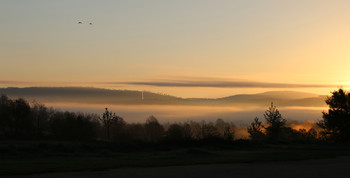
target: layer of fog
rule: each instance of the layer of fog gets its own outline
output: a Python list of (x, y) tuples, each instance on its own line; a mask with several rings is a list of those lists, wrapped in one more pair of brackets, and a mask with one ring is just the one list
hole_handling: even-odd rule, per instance
[[(174, 122), (199, 121), (214, 121), (219, 118), (223, 119), (225, 121), (233, 122), (238, 125), (247, 125), (256, 117), (263, 118), (264, 111), (268, 108), (268, 106), (264, 108), (260, 107), (246, 107), (242, 108), (232, 107), (188, 106), (151, 105), (119, 105), (85, 104), (63, 103), (46, 103), (47, 106), (51, 106), (63, 111), (70, 111), (86, 113), (94, 113), (99, 115), (103, 113), (106, 107), (111, 111), (124, 118), (126, 122), (132, 123), (139, 122), (144, 122), (146, 118), (152, 115), (156, 117), (161, 123)], [(290, 121), (296, 121), (300, 122), (309, 121), (316, 121), (321, 120), (322, 114), (327, 108), (317, 107), (278, 107), (283, 117)]]

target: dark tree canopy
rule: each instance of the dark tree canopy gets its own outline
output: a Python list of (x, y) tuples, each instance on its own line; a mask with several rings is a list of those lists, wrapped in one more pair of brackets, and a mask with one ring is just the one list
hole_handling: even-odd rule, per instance
[(350, 92), (342, 89), (340, 89), (337, 91), (332, 92), (332, 96), (328, 97), (325, 102), (326, 102), (329, 107), (328, 112), (323, 112), (323, 120), (321, 120), (318, 124), (324, 131), (323, 133), (325, 136), (335, 140), (346, 142), (350, 142)]
[(121, 117), (120, 117), (114, 113), (108, 110), (108, 108), (105, 108), (105, 112), (101, 115), (103, 116), (99, 118), (102, 123), (105, 130), (105, 135), (108, 140), (110, 140), (110, 129), (113, 124), (114, 124), (117, 128), (120, 123), (120, 125), (124, 124), (124, 119)]
[(264, 117), (266, 120), (268, 125), (269, 125), (266, 129), (266, 133), (269, 138), (273, 140), (277, 140), (283, 137), (283, 133), (286, 123), (286, 119), (284, 119), (277, 108), (271, 102), (271, 106), (265, 112)]
[(149, 141), (154, 142), (159, 141), (162, 137), (164, 133), (164, 129), (162, 125), (158, 122), (157, 118), (152, 115), (153, 116), (149, 116), (146, 120), (146, 122), (144, 126), (146, 134), (146, 139)]
[(107, 109), (99, 116), (95, 114), (87, 114), (64, 111), (57, 110), (36, 102), (30, 103), (23, 99), (11, 99), (4, 95), (0, 95), (0, 140), (38, 140), (80, 141), (106, 141), (120, 144), (137, 143), (159, 143), (186, 144), (191, 142), (204, 141), (224, 141), (234, 141), (235, 131), (235, 124), (219, 119), (215, 122), (198, 122), (190, 121), (183, 123), (175, 123), (168, 126), (160, 124), (157, 118), (153, 116), (148, 117), (145, 123), (128, 123), (122, 118)]
[(183, 127), (180, 126), (182, 125), (176, 124), (171, 124), (167, 130), (166, 133), (166, 138), (171, 141), (179, 141), (184, 140), (184, 131)]
[(95, 138), (98, 125), (94, 116), (93, 115), (77, 114), (73, 112), (62, 112), (49, 108), (42, 104), (38, 103), (29, 104), (26, 100), (20, 98), (18, 99), (10, 99), (4, 95), (0, 95), (0, 139), (30, 140), (37, 139), (73, 140), (91, 140)]
[(250, 134), (251, 139), (255, 140), (259, 140), (263, 138), (265, 135), (263, 131), (263, 128), (264, 130), (261, 120), (260, 122), (258, 117), (257, 116), (254, 120), (247, 129), (248, 129), (248, 133)]
[(253, 140), (258, 140), (267, 138), (269, 140), (274, 142), (277, 141), (283, 141), (286, 137), (288, 130), (286, 126), (286, 119), (283, 118), (279, 111), (273, 103), (271, 103), (271, 105), (266, 111), (265, 110), (264, 117), (266, 121), (266, 125), (264, 126), (260, 120), (259, 122), (259, 118), (256, 117), (254, 120), (247, 129), (250, 136)]

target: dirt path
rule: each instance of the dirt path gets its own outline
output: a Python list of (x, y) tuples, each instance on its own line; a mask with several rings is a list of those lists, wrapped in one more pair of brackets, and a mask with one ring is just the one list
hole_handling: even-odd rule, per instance
[(157, 167), (143, 168), (125, 168), (106, 171), (90, 172), (73, 172), (51, 173), (40, 174), (25, 176), (13, 176), (11, 177), (38, 178), (56, 178), (60, 177), (69, 178), (77, 177), (88, 178), (107, 178), (111, 177), (126, 178), (144, 177), (148, 178), (180, 178), (195, 177), (206, 178), (237, 177), (241, 178), (256, 177), (281, 177), (285, 178), (300, 177), (313, 178), (311, 177), (320, 178), (328, 178), (345, 177), (349, 176), (350, 170), (350, 157), (338, 157), (340, 158), (316, 160), (294, 161), (263, 163), (251, 163), (229, 164), (198, 165), (184, 166)]

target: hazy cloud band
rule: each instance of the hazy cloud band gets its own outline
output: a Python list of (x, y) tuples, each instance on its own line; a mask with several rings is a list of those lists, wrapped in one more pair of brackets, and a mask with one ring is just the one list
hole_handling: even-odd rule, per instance
[(325, 88), (338, 87), (334, 85), (314, 84), (297, 84), (281, 83), (277, 83), (255, 82), (244, 82), (238, 81), (240, 82), (232, 81), (183, 81), (179, 82), (178, 81), (174, 82), (127, 82), (117, 83), (119, 84), (140, 85), (152, 86), (165, 87), (205, 87), (226, 88)]
[[(340, 85), (322, 84), (306, 84), (284, 83), (278, 83), (260, 82), (248, 81), (250, 82), (240, 81), (218, 81), (190, 80), (192, 81), (186, 80), (182, 81), (178, 80), (172, 80), (170, 81), (150, 81), (116, 82), (102, 82), (80, 83), (68, 83), (70, 84), (65, 83), (64, 86), (70, 86), (76, 84), (82, 85), (84, 84), (95, 85), (107, 84), (130, 85), (154, 86), (159, 87), (203, 87), (224, 88), (336, 88)], [(0, 85), (17, 86), (45, 86), (49, 84), (49, 86), (56, 85), (60, 86), (59, 83), (32, 82), (14, 81), (0, 81)]]

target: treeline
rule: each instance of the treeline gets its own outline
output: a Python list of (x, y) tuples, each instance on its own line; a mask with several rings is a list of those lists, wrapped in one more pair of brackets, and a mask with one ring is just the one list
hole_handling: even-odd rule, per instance
[(87, 140), (95, 137), (97, 133), (97, 129), (99, 124), (97, 115), (68, 112), (63, 112), (50, 108), (38, 103), (29, 104), (27, 101), (21, 98), (13, 100), (4, 95), (0, 95), (0, 139), (30, 140), (39, 139), (52, 139), (75, 140)]
[(255, 118), (254, 120), (247, 129), (250, 135), (251, 139), (255, 141), (266, 142), (289, 142), (294, 141), (313, 142), (318, 141), (337, 142), (350, 143), (350, 92), (342, 89), (337, 90), (339, 91), (333, 91), (331, 96), (327, 97), (325, 101), (329, 107), (328, 112), (323, 111), (322, 119), (316, 123), (314, 127), (308, 130), (303, 129), (295, 130), (287, 126), (287, 120), (283, 118), (278, 109), (273, 104), (266, 110), (264, 115), (265, 123), (261, 122), (259, 118)]
[(128, 123), (121, 117), (111, 112), (106, 108), (104, 113), (100, 116), (95, 114), (88, 114), (69, 112), (63, 112), (45, 106), (39, 103), (29, 103), (25, 100), (21, 98), (13, 100), (2, 94), (0, 100), (0, 140), (54, 140), (77, 141), (99, 140), (113, 142), (152, 142), (167, 141), (178, 142), (194, 140), (225, 140), (230, 141), (234, 139), (234, 133), (235, 125), (219, 119), (215, 122), (195, 122), (191, 121), (186, 123), (160, 124), (153, 115), (146, 119), (145, 123)]
[(251, 139), (254, 141), (272, 143), (300, 142), (307, 143), (318, 142), (316, 141), (325, 140), (323, 136), (322, 136), (319, 128), (316, 123), (312, 128), (307, 130), (304, 128), (297, 130), (292, 128), (287, 125), (287, 120), (283, 118), (276, 106), (275, 107), (272, 102), (271, 105), (265, 112), (264, 115), (265, 122), (263, 123), (257, 116), (247, 129)]

